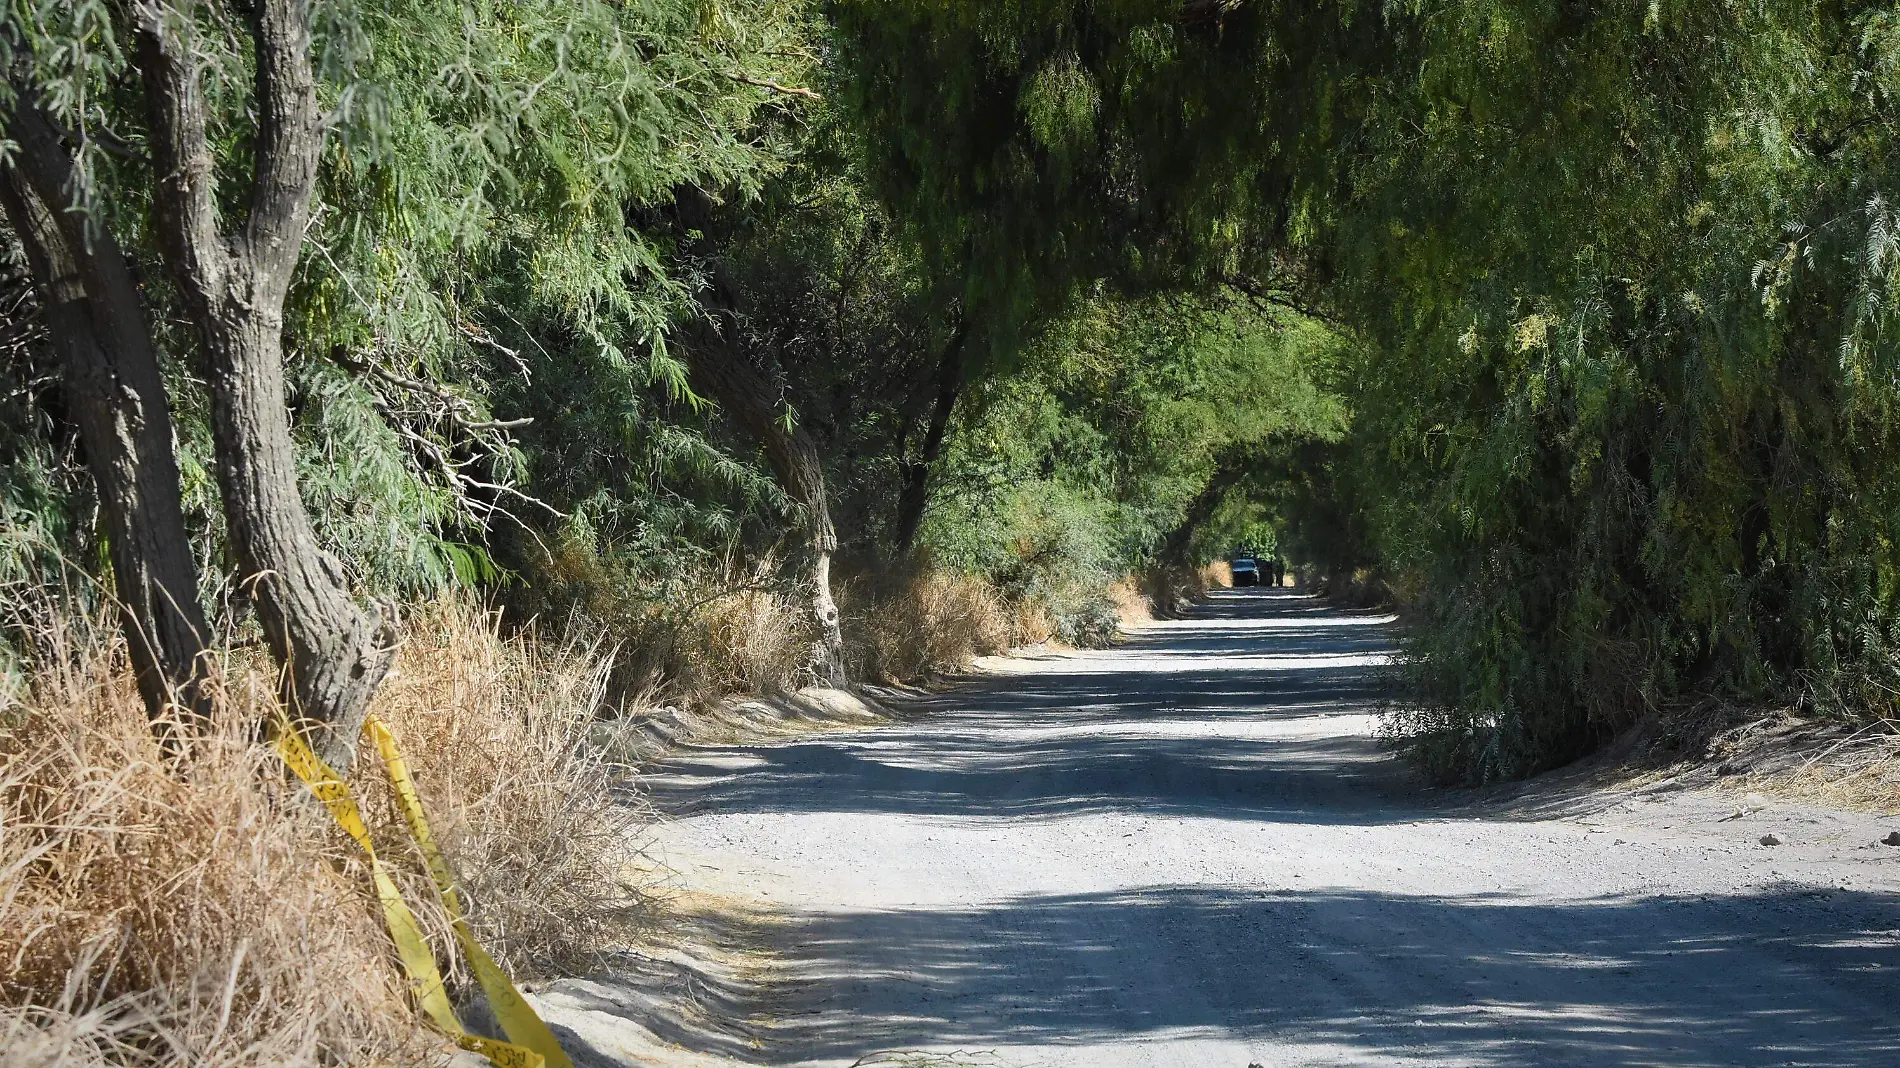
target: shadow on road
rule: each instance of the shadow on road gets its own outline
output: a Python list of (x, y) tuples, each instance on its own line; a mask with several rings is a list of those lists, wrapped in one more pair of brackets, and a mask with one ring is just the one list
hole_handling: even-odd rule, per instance
[[(1254, 894), (1211, 888), (1167, 887), (1109, 894), (1034, 898), (983, 909), (823, 914), (806, 917), (796, 934), (803, 949), (796, 976), (839, 1006), (788, 1019), (772, 1036), (779, 1062), (858, 1056), (866, 1051), (931, 1044), (1072, 1044), (1205, 1034), (1297, 1037), (1299, 1043), (1366, 1052), (1428, 1046), (1438, 1063), (1498, 1066), (1743, 1063), (1850, 1067), (1900, 1063), (1900, 1021), (1892, 1016), (1900, 981), (1883, 925), (1894, 922), (1895, 900), (1885, 895), (1837, 893), (1818, 912), (1810, 894), (1759, 895), (1754, 900), (1645, 898), (1550, 907), (1491, 897), (1440, 899), (1356, 893)], [(1209, 950), (1186, 972), (1167, 956), (1114, 961), (1150, 937)], [(1760, 914), (1788, 906), (1833, 922), (1794, 933), (1759, 928)], [(1839, 986), (1823, 1012), (1790, 997), (1817, 984)], [(1199, 996), (1145, 999), (1143, 990), (1190, 986)], [(1709, 1059), (1709, 1050), (1755, 1050), (1751, 1060)], [(1105, 986), (1099, 977), (1141, 975), (1140, 987)], [(889, 967), (893, 939), (904, 945), (901, 970)]]
[[(1110, 810), (1228, 819), (1324, 822), (1417, 818), (1419, 811), (1386, 812), (1390, 798), (1415, 795), (1416, 783), (1369, 735), (1253, 738), (1239, 724), (1368, 711), (1384, 692), (1382, 660), (1391, 646), (1375, 616), (1329, 612), (1291, 591), (1231, 591), (1188, 621), (1139, 633), (1100, 659), (1068, 659), (1032, 674), (975, 676), (949, 692), (914, 702), (912, 722), (879, 729), (682, 754), (648, 779), (658, 805), (677, 817), (736, 812), (888, 812), (905, 814), (1051, 816)], [(1230, 620), (1242, 625), (1218, 629), (1205, 624)]]
[[(1303, 890), (1127, 883), (1095, 893), (1004, 893), (979, 905), (786, 910), (784, 979), (753, 1013), (762, 1047), (661, 1018), (642, 1021), (683, 1047), (769, 1060), (848, 1063), (872, 1051), (923, 1046), (1091, 1047), (1088, 1057), (1136, 1043), (1240, 1040), (1304, 1063), (1484, 1065), (1900, 1065), (1900, 965), (1891, 948), (1900, 904), (1892, 895), (1793, 885), (1684, 896), (1648, 891), (1612, 896), (1406, 893), (1403, 885)], [(1121, 813), (1324, 829), (1377, 828), (1396, 849), (1432, 849), (1401, 825), (1445, 814), (1450, 805), (1418, 784), (1367, 729), (1389, 643), (1383, 618), (1337, 612), (1288, 591), (1229, 592), (1187, 620), (1144, 631), (1111, 653), (1063, 657), (1021, 674), (987, 675), (923, 703), (916, 717), (889, 727), (685, 753), (654, 778), (656, 800), (674, 815), (793, 821), (812, 814), (1011, 821)], [(1203, 834), (1225, 840), (1247, 829), (1219, 822)], [(1575, 887), (1605, 886), (1581, 870)]]

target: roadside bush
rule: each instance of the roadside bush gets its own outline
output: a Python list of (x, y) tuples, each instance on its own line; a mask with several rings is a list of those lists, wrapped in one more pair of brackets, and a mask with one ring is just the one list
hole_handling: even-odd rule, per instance
[(745, 589), (715, 597), (691, 614), (689, 638), (694, 643), (693, 682), (703, 701), (735, 693), (768, 694), (795, 688), (810, 675), (814, 637), (807, 606), (785, 591), (770, 589)]
[(613, 653), (606, 700), (610, 706), (653, 699), (705, 709), (734, 694), (770, 693), (795, 688), (809, 677), (815, 637), (804, 593), (782, 578), (778, 559), (763, 554), (742, 568), (731, 561), (698, 561), (670, 568), (663, 581), (654, 581), (632, 563), (602, 552), (580, 538), (563, 538), (529, 557), (529, 574), (509, 591), (509, 614), (519, 621), (553, 620), (568, 631), (596, 634)]
[(1098, 595), (1074, 602), (1057, 616), (1056, 636), (1065, 643), (1080, 648), (1102, 648), (1112, 643), (1118, 631), (1119, 619), (1115, 604), (1108, 596), (1105, 587)]
[(1231, 575), (1224, 560), (1215, 565), (1195, 568), (1182, 565), (1159, 565), (1145, 570), (1136, 577), (1140, 591), (1157, 616), (1168, 619), (1177, 616), (1191, 604), (1202, 599), (1209, 588), (1216, 586), (1231, 586)]
[[(252, 733), (273, 706), (272, 674), (246, 655), (227, 657), (215, 676), (217, 717), (176, 769), (154, 742), (113, 628), (48, 612), (29, 612), (21, 684), (0, 704), (0, 1065), (405, 1063), (444, 1043), (416, 1025), (361, 854)], [(588, 737), (606, 680), (606, 663), (591, 646), (539, 644), (531, 635), (502, 639), (488, 617), (453, 601), (419, 612), (376, 708), (400, 739), (482, 940), (520, 976), (584, 969), (607, 942), (621, 939), (643, 916), (638, 888), (626, 884), (639, 812), (613, 795), (622, 778)], [(445, 921), (390, 805), (378, 758), (366, 754), (354, 775), (364, 811), (443, 961), (452, 960)], [(452, 967), (446, 973), (459, 988), (469, 978)]]
[(1106, 593), (1115, 610), (1118, 627), (1128, 627), (1151, 621), (1156, 618), (1157, 606), (1148, 592), (1142, 576), (1130, 575), (1108, 585)]
[(1014, 639), (1022, 645), (1054, 640), (1081, 647), (1099, 647), (1113, 640), (1117, 624), (1117, 606), (1108, 589), (1119, 576), (1116, 517), (1111, 503), (1060, 482), (1030, 482), (984, 501), (948, 499), (931, 515), (925, 531), (935, 559), (946, 570), (967, 572), (979, 576), (1015, 609)]
[[(611, 662), (602, 640), (575, 636), (548, 642), (532, 630), (503, 637), (496, 618), (463, 599), (448, 599), (420, 610), (409, 622), (396, 673), (379, 692), (376, 709), (398, 738), (421, 787), (431, 820), (470, 903), (472, 922), (488, 949), (522, 977), (583, 973), (642, 924), (647, 915), (640, 885), (629, 882), (639, 861), (639, 829), (651, 816), (631, 790), (633, 768), (615, 763), (615, 733), (637, 721), (637, 708), (607, 706)], [(387, 784), (375, 759), (365, 758), (354, 777), (361, 795), (375, 803)], [(406, 848), (407, 836), (392, 822), (391, 856)]]
[(250, 730), (272, 699), (265, 675), (226, 667), (220, 715), (181, 774), (168, 774), (111, 630), (71, 627), (54, 615), (34, 634), (37, 657), (0, 728), (0, 993), (10, 1008), (4, 1064), (82, 1063), (309, 1064), (322, 1053), (343, 1060), (389, 1059), (423, 1039), (407, 1007), (364, 867), (321, 809), (301, 802), (268, 749), (250, 741)]
[(857, 663), (852, 666), (863, 676), (903, 682), (967, 668), (975, 657), (1007, 651), (1016, 638), (1011, 610), (997, 591), (979, 576), (945, 572), (915, 563), (902, 568), (903, 579), (881, 593), (859, 593), (868, 583), (847, 586), (846, 624), (848, 645)]

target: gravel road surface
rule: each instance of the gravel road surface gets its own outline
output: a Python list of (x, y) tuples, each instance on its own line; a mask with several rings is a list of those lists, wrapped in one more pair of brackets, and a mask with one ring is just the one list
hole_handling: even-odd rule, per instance
[[(1224, 591), (1189, 619), (1148, 625), (1113, 650), (988, 661), (982, 674), (898, 725), (688, 752), (656, 778), (659, 803), (678, 818), (661, 829), (657, 847), (691, 891), (746, 901), (772, 915), (770, 960), (719, 1002), (743, 1017), (744, 1041), (660, 1028), (679, 1052), (760, 1064), (961, 1064), (1115, 1066), (1450, 1065), (1900, 1065), (1900, 849), (1873, 843), (1900, 821), (1776, 803), (1754, 812), (1736, 795), (1712, 790), (1591, 791), (1506, 803), (1424, 788), (1376, 742), (1379, 669), (1391, 652), (1385, 616), (1340, 613), (1290, 590)], [(603, 1035), (626, 992), (582, 984), (555, 994), (555, 1019), (578, 1035)]]

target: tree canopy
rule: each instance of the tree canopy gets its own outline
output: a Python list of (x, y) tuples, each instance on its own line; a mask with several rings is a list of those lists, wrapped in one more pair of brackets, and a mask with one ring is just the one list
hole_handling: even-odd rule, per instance
[[(1101, 640), (1109, 628), (1103, 585), (1129, 572), (1198, 565), (1242, 542), (1285, 554), (1331, 593), (1393, 598), (1409, 615), (1403, 728), (1426, 765), (1446, 779), (1521, 776), (1572, 758), (1653, 713), (1713, 701), (1882, 716), (1900, 690), (1896, 464), (1896, 133), (1900, 16), (1881, 4), (1467, 0), (1305, 4), (1248, 0), (838, 0), (822, 5), (694, 0), (561, 4), (314, 1), (304, 42), (272, 51), (274, 11), (295, 22), (304, 7), (191, 0), (14, 1), (5, 8), (10, 273), (0, 289), (0, 578), (54, 584), (75, 569), (135, 595), (183, 569), (208, 620), (242, 626), (258, 588), (222, 425), (218, 322), (197, 306), (171, 203), (178, 85), (199, 85), (214, 222), (237, 235), (272, 188), (282, 54), (309, 64), (317, 149), (296, 256), (275, 330), (299, 505), (358, 612), (453, 585), (484, 590), (521, 619), (561, 612), (672, 619), (717, 580), (807, 587), (823, 633), (834, 553), (845, 585), (878, 583), (925, 557), (1051, 607), (1069, 640)], [(124, 461), (169, 462), (188, 560), (146, 562), (110, 517), (165, 497), (122, 493), (92, 418), (152, 429)], [(63, 315), (92, 316), (106, 359), (156, 368), (144, 408), (88, 409)], [(167, 41), (189, 50), (190, 80), (160, 77)]]

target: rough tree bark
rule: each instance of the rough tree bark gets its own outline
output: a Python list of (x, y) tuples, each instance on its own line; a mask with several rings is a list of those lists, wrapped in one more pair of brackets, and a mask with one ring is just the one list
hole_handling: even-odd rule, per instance
[(197, 576), (184, 521), (170, 412), (157, 353), (139, 290), (112, 235), (101, 227), (88, 235), (82, 215), (64, 210), (74, 188), (72, 160), (54, 125), (23, 87), (17, 87), (4, 126), (16, 149), (0, 180), (0, 202), (24, 248), (41, 303), (49, 341), (60, 359), (67, 407), (76, 422), (103, 515), (122, 624), (140, 695), (161, 743), (176, 755), (207, 708), (201, 687), (209, 629), (198, 595)]
[(937, 388), (925, 434), (917, 456), (904, 462), (896, 521), (896, 543), (900, 553), (909, 553), (913, 547), (928, 499), (929, 476), (939, 456), (950, 418), (959, 395), (963, 377), (964, 349), (968, 331), (967, 323), (959, 316), (956, 327), (939, 360)]
[(838, 547), (820, 457), (815, 443), (801, 427), (788, 428), (779, 418), (776, 391), (717, 326), (701, 322), (688, 329), (690, 373), (695, 388), (712, 396), (743, 430), (760, 442), (775, 476), (790, 497), (804, 509), (811, 561), (810, 581), (813, 616), (820, 633), (820, 672), (832, 686), (842, 686), (847, 682), (839, 611), (831, 592), (830, 562)]
[(682, 226), (693, 234), (686, 250), (704, 262), (709, 278), (709, 291), (702, 301), (707, 314), (687, 324), (683, 336), (693, 387), (711, 396), (743, 430), (759, 442), (778, 483), (804, 511), (811, 561), (809, 576), (813, 616), (820, 632), (819, 670), (830, 685), (843, 686), (847, 681), (839, 610), (831, 592), (830, 565), (839, 545), (829, 506), (822, 461), (816, 444), (803, 427), (781, 420), (778, 393), (744, 352), (738, 322), (739, 295), (718, 258), (709, 233), (712, 220), (711, 199), (696, 187), (684, 187), (675, 194), (675, 210)]
[(220, 486), (233, 549), (283, 677), (283, 697), (322, 757), (347, 770), (370, 698), (389, 668), (395, 650), (384, 622), (355, 603), (342, 565), (321, 547), (299, 494), (283, 375), (282, 314), (307, 224), (323, 139), (310, 54), (308, 7), (302, 0), (260, 0), (246, 11), (254, 49), (257, 128), (248, 209), (234, 232), (219, 232), (203, 87), (192, 49), (189, 1), (138, 0), (134, 22), (150, 120), (157, 183), (154, 219), (160, 243), (205, 356)]

